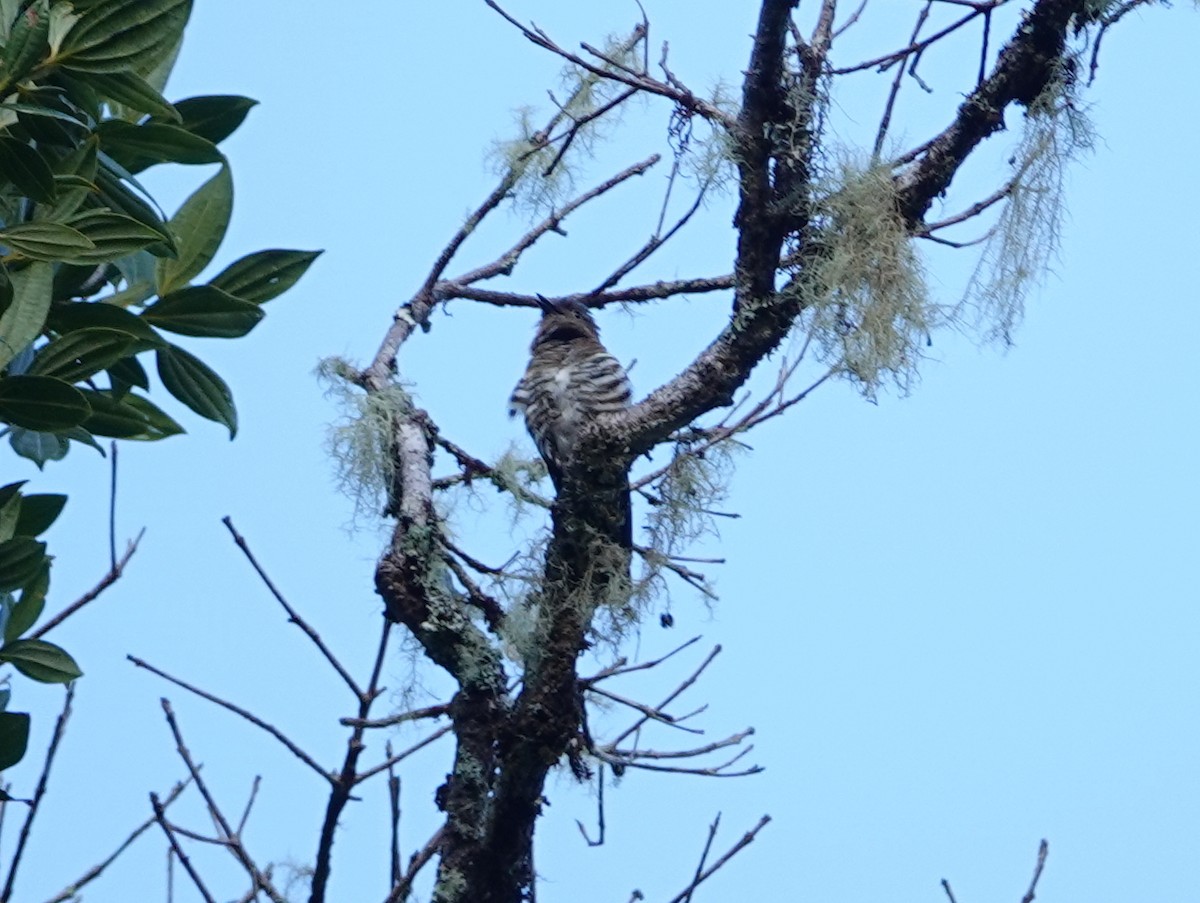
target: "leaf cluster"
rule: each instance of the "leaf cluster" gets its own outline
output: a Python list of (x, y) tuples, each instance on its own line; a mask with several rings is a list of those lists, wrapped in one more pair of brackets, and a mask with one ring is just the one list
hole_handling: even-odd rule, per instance
[[(320, 252), (266, 249), (243, 257), (206, 282), (194, 281), (215, 256), (229, 224), (234, 192), (229, 166), (218, 145), (240, 125), (256, 101), (240, 96), (201, 96), (170, 103), (162, 94), (191, 11), (192, 0), (0, 0), (0, 432), (15, 453), (39, 465), (64, 458), (73, 441), (101, 449), (96, 437), (154, 440), (184, 432), (177, 420), (148, 398), (151, 384), (145, 364), (152, 355), (161, 386), (186, 408), (237, 433), (237, 414), (231, 391), (219, 374), (169, 336), (235, 338), (247, 334), (265, 316), (262, 305), (293, 286)], [(18, 638), (37, 619), (48, 584), (50, 558), (36, 535), (48, 524), (38, 520), (60, 496), (21, 495), (18, 483), (0, 491), (0, 598), (6, 630), (0, 657), (34, 679), (71, 680), (80, 673), (72, 662), (47, 651), (48, 644)], [(160, 164), (219, 164), (219, 169), (168, 218), (138, 180), (140, 172)], [(19, 759), (19, 732), (10, 719), (0, 722), (0, 741), (14, 753), (0, 756), (0, 769)]]

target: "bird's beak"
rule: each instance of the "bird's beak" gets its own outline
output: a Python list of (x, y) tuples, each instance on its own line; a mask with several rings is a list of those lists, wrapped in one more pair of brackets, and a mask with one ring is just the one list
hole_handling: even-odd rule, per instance
[(539, 293), (536, 296), (539, 306), (544, 313), (554, 313), (557, 309), (554, 303)]

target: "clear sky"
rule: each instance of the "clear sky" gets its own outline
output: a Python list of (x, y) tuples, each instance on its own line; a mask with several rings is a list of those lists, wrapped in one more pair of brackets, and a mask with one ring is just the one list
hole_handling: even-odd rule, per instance
[[(632, 653), (653, 656), (698, 633), (725, 650), (682, 708), (708, 703), (702, 726), (715, 738), (753, 724), (760, 775), (732, 781), (631, 773), (607, 794), (607, 845), (589, 850), (572, 822), (594, 822), (595, 796), (563, 774), (552, 780), (538, 857), (542, 901), (666, 900), (688, 882), (712, 815), (722, 811), (721, 849), (767, 812), (775, 821), (697, 899), (940, 900), (945, 877), (962, 903), (1021, 898), (1041, 837), (1051, 842), (1040, 898), (1086, 901), (1189, 900), (1200, 896), (1200, 594), (1198, 590), (1196, 286), (1200, 88), (1183, 65), (1200, 45), (1200, 16), (1181, 5), (1134, 14), (1106, 37), (1090, 113), (1102, 140), (1072, 171), (1062, 248), (1009, 353), (938, 333), (915, 392), (864, 403), (847, 384), (829, 386), (752, 437), (726, 507), (741, 514), (700, 550), (729, 560), (714, 572), (722, 599), (710, 609), (678, 586), (672, 632), (650, 623)], [(257, 711), (335, 767), (345, 742), (336, 722), (352, 701), (258, 583), (219, 522), (230, 514), (276, 581), (360, 675), (368, 670), (380, 607), (370, 578), (383, 536), (368, 522), (348, 534), (352, 504), (336, 492), (323, 435), (338, 414), (311, 373), (327, 354), (366, 360), (443, 243), (493, 184), (483, 156), (522, 103), (543, 107), (559, 66), (479, 3), (318, 5), (199, 0), (168, 97), (239, 92), (262, 102), (227, 145), (237, 190), (233, 225), (212, 271), (259, 247), (325, 248), (327, 252), (247, 340), (190, 344), (234, 386), (243, 428), (231, 445), (220, 427), (179, 412), (190, 435), (152, 446), (121, 446), (120, 532), (148, 534), (126, 577), (98, 603), (53, 634), (85, 668), (71, 725), (18, 887), (18, 900), (44, 900), (106, 855), (182, 772), (157, 700), (171, 697), (193, 753), (232, 812), (239, 812), (255, 774), (265, 776), (246, 840), (260, 860), (310, 862), (325, 801), (318, 779), (252, 728), (125, 663), (130, 652)], [(534, 315), (458, 304), (403, 350), (401, 370), (450, 437), (487, 459), (524, 435), (504, 403), (523, 366)], [(650, 233), (664, 176), (657, 172), (614, 195), (541, 247), (504, 287), (550, 293), (597, 281)], [(9, 457), (4, 481), (29, 477), (36, 491), (70, 491), (71, 503), (49, 537), (56, 559), (51, 611), (88, 589), (107, 567), (107, 462), (80, 448), (44, 474)], [(756, 4), (646, 0), (654, 43), (669, 39), (673, 71), (698, 90), (740, 77)], [(601, 319), (609, 347), (633, 368), (639, 396), (670, 376), (719, 328), (728, 298), (707, 296)], [(385, 895), (387, 829), (382, 786), (347, 812), (334, 866), (334, 899), (371, 901)], [(972, 48), (922, 63), (932, 96), (907, 86), (895, 131), (917, 142), (943, 124), (961, 98), (951, 73), (974, 68)], [(631, 26), (636, 5), (514, 0), (508, 8), (571, 45)], [(641, 279), (727, 272), (732, 240), (727, 199)], [(94, 902), (164, 899), (164, 840), (153, 833), (84, 896)], [(412, 758), (404, 771), (404, 856), (433, 830), (432, 792), (449, 766), (445, 740)], [(667, 110), (649, 105), (599, 156), (601, 176), (659, 147)], [(878, 78), (866, 74), (835, 99), (834, 130), (850, 142), (869, 132), (880, 111)], [(29, 788), (61, 691), (18, 681), (14, 704), (37, 713), (30, 760), (9, 774), (19, 796)], [(899, 46), (921, 3), (891, 0), (846, 48)], [(505, 559), (504, 509), (458, 515), (462, 538), (486, 560)], [(970, 250), (929, 258), (931, 284), (950, 302), (973, 262)], [(482, 234), (461, 269), (504, 247), (526, 222), (506, 214)], [(997, 185), (1006, 144), (955, 185), (969, 202)], [(623, 690), (651, 700), (670, 688), (703, 653)], [(207, 175), (193, 170), (152, 181), (169, 210)], [(412, 668), (399, 651), (386, 669), (397, 708)], [(223, 863), (212, 881), (224, 900), (244, 892)], [(203, 831), (208, 822), (195, 802), (178, 807), (177, 820)], [(8, 813), (2, 847), (10, 851), (17, 821)], [(199, 850), (200, 865), (222, 863), (216, 851)], [(196, 899), (179, 875), (176, 900)]]

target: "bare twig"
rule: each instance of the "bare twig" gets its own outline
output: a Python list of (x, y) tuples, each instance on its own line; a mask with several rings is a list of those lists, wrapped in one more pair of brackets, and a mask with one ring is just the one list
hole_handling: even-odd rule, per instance
[(589, 686), (589, 691), (640, 712), (650, 719), (692, 734), (704, 734), (702, 730), (686, 727), (679, 722), (705, 710), (705, 706), (685, 716), (675, 717), (647, 705), (600, 688), (595, 686)]
[(125, 568), (136, 551), (145, 532), (143, 528), (128, 545), (126, 551), (96, 586), (37, 628), (26, 636), (30, 639), (37, 639), (42, 637), (95, 599), (122, 576)]
[(183, 866), (206, 903), (216, 903), (215, 899), (209, 891), (179, 843), (175, 831), (166, 819), (164, 807), (156, 793), (150, 793), (150, 799), (156, 821), (164, 831), (174, 855)]
[(764, 815), (755, 826), (747, 832), (709, 868), (703, 871), (679, 894), (667, 903), (683, 903), (699, 885), (710, 877), (745, 847), (752, 843), (757, 835), (770, 821), (770, 816)]
[[(885, 68), (896, 62), (918, 53), (972, 21), (986, 11), (985, 9), (976, 9), (922, 41), (914, 41), (902, 49), (853, 65), (831, 70), (833, 75), (843, 75), (879, 66)], [(992, 8), (1006, 0), (996, 0), (986, 8)]]
[[(401, 815), (401, 778), (395, 773), (393, 764), (388, 765), (388, 791), (389, 813), (390, 843), (390, 882), (393, 887), (401, 880), (400, 849), (399, 827)], [(391, 744), (389, 741), (385, 746), (385, 753), (390, 762), (393, 752)]]
[(11, 901), (17, 871), (30, 836), (32, 825), (47, 790), (49, 777), (56, 754), (63, 739), (67, 723), (71, 713), (71, 707), (74, 695), (74, 683), (67, 685), (62, 709), (56, 721), (53, 733), (44, 758), (41, 772), (25, 818), (20, 829), (18, 840), (9, 867), (3, 890), (0, 894), (0, 901)]
[(378, 719), (360, 719), (348, 717), (339, 719), (340, 724), (350, 727), (379, 728), (391, 727), (409, 721), (445, 716), (449, 709), (449, 704), (438, 704), (431, 706), (412, 710)]
[[(721, 651), (722, 646), (716, 645), (693, 673), (676, 687), (654, 710), (660, 711), (667, 705), (693, 684), (700, 675)], [(636, 732), (649, 720), (649, 716), (644, 716), (615, 738), (608, 746), (612, 748)]]
[(251, 791), (236, 830), (235, 835), (239, 837), (241, 836), (247, 823), (254, 803), (261, 784), (261, 775), (256, 775), (253, 780), (252, 784)]
[(294, 755), (327, 781), (333, 782), (332, 776), (326, 771), (307, 753), (278, 729), (250, 712), (230, 702), (198, 688), (132, 655), (127, 655), (126, 659), (138, 667), (142, 668), (170, 682), (239, 716), (268, 733), (285, 746)]
[[(326, 897), (326, 890), (332, 867), (332, 848), (341, 815), (351, 798), (354, 786), (363, 778), (357, 771), (359, 757), (365, 748), (363, 740), (365, 729), (361, 724), (352, 728), (346, 747), (346, 751), (340, 771), (332, 777), (332, 788), (327, 802), (316, 854), (310, 896), (311, 903), (322, 903)], [(360, 723), (369, 719), (371, 706), (380, 693), (379, 682), (391, 632), (392, 622), (384, 617), (379, 643), (366, 690), (360, 698), (356, 717)]]
[(109, 524), (110, 568), (110, 572), (115, 571), (117, 567), (116, 542), (116, 515), (118, 447), (114, 439), (110, 444), (110, 491)]
[(580, 686), (585, 688), (590, 687), (602, 680), (617, 676), (654, 668), (700, 640), (701, 636), (697, 635), (656, 659), (628, 666), (625, 659), (621, 658), (591, 677), (581, 678), (579, 682)]
[[(176, 748), (198, 790), (204, 799), (208, 812), (221, 833), (218, 842), (225, 846), (246, 872), (256, 890), (261, 890), (275, 903), (286, 903), (284, 897), (274, 888), (266, 874), (259, 868), (245, 847), (238, 832), (234, 830), (201, 776), (184, 741), (173, 710), (165, 696), (160, 702), (176, 744)], [(155, 813), (159, 813), (160, 807), (155, 805)], [(161, 824), (166, 825), (164, 814)], [(249, 805), (245, 811), (248, 816)]]
[[(872, 159), (877, 160), (881, 152), (890, 123), (905, 71), (905, 66), (899, 66), (894, 77), (880, 122), (875, 140)], [(914, 44), (918, 39), (920, 31), (928, 17), (932, 4), (932, 0), (928, 0), (920, 12), (910, 38), (910, 45)]]
[(657, 80), (646, 74), (638, 74), (631, 71), (596, 65), (588, 60), (559, 46), (540, 29), (523, 25), (493, 0), (485, 0), (486, 4), (516, 28), (532, 43), (596, 75), (609, 80), (622, 83), (645, 92), (661, 96), (694, 110), (701, 115), (730, 129), (736, 128), (736, 122), (716, 106), (698, 97), (685, 88)]
[(1035, 869), (1028, 890), (1022, 899), (1022, 903), (1031, 903), (1035, 898), (1036, 888), (1042, 874), (1048, 854), (1048, 842), (1043, 838), (1040, 842)]
[[(155, 823), (156, 818), (153, 815), (131, 832), (112, 854), (102, 861), (98, 863), (53, 897), (47, 900), (46, 903), (64, 903), (77, 899), (82, 888), (96, 879), (147, 830)], [(162, 802), (164, 810), (176, 800), (191, 782), (191, 777), (176, 783)]]
[(601, 763), (598, 776), (598, 792), (597, 813), (598, 835), (594, 841), (589, 835), (583, 823), (577, 819), (576, 824), (580, 833), (589, 847), (594, 847), (603, 845), (605, 841), (606, 824), (604, 802), (605, 774), (604, 764)]
[(709, 827), (708, 834), (691, 884), (687, 890), (682, 903), (690, 903), (694, 891), (699, 881), (719, 827), (721, 815), (719, 812)]
[(451, 732), (453, 725), (444, 725), (426, 737), (401, 752), (390, 756), (383, 762), (372, 768), (357, 774), (352, 782), (357, 785), (392, 767), (399, 762)]
[[(447, 283), (440, 282), (434, 287), (433, 294), (438, 300), (447, 297), (443, 289), (444, 285), (469, 285), (475, 282), (510, 273), (521, 255), (547, 233), (559, 231), (562, 221), (578, 208), (613, 189), (632, 178), (643, 174), (661, 160), (660, 154), (653, 154), (641, 161), (629, 166), (571, 200), (561, 208), (556, 210), (531, 229), (510, 248), (489, 264), (477, 268)], [(536, 306), (535, 299), (530, 306)]]
[(439, 828), (424, 846), (410, 858), (408, 868), (403, 877), (393, 888), (386, 899), (385, 903), (400, 903), (408, 898), (412, 883), (424, 866), (428, 864), (440, 848), (444, 835), (444, 828)]
[(290, 605), (259, 563), (244, 538), (233, 525), (231, 517), (227, 516), (221, 519), (237, 545), (268, 589), (287, 614), (290, 622), (296, 624), (309, 638), (330, 665), (357, 697), (361, 697), (363, 692), (351, 675), (327, 646), (317, 631)]

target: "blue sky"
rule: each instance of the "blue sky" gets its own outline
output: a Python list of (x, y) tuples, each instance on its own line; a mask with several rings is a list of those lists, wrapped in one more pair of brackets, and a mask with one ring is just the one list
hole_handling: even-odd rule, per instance
[[(1102, 140), (1069, 173), (1069, 214), (1056, 262), (1008, 353), (941, 332), (912, 395), (865, 403), (847, 384), (832, 385), (750, 437), (726, 506), (742, 514), (701, 550), (729, 560), (714, 573), (722, 599), (711, 609), (679, 590), (670, 633), (651, 623), (632, 652), (653, 656), (696, 634), (725, 649), (684, 708), (709, 703), (703, 725), (714, 738), (753, 724), (758, 777), (722, 781), (632, 773), (607, 794), (608, 843), (588, 850), (572, 822), (594, 820), (595, 798), (564, 775), (552, 779), (538, 856), (542, 901), (666, 899), (687, 883), (713, 813), (722, 811), (721, 849), (767, 812), (775, 821), (700, 897), (934, 901), (945, 876), (962, 902), (1021, 897), (1042, 836), (1051, 841), (1042, 899), (1192, 899), (1200, 890), (1197, 543), (1195, 293), (1198, 87), (1166, 66), (1200, 47), (1200, 17), (1183, 7), (1133, 15), (1107, 36), (1090, 114)], [(362, 3), (352, 11), (200, 0), (168, 96), (240, 92), (262, 101), (227, 146), (237, 189), (234, 223), (212, 271), (259, 247), (325, 248), (327, 253), (245, 341), (189, 345), (231, 381), (244, 425), (232, 445), (219, 427), (185, 416), (188, 437), (121, 449), (120, 532), (148, 534), (126, 577), (97, 604), (53, 634), (85, 667), (70, 731), (18, 887), (19, 899), (45, 899), (108, 853), (182, 771), (157, 701), (170, 695), (193, 753), (235, 813), (256, 773), (265, 776), (246, 841), (262, 860), (310, 860), (324, 800), (316, 777), (246, 725), (131, 668), (130, 652), (257, 711), (334, 766), (344, 742), (335, 722), (352, 702), (251, 574), (219, 522), (230, 514), (273, 577), (360, 675), (370, 666), (379, 608), (370, 577), (383, 536), (368, 523), (348, 534), (352, 504), (336, 492), (323, 436), (337, 414), (311, 373), (330, 354), (365, 360), (460, 219), (491, 187), (485, 147), (510, 133), (511, 109), (544, 101), (559, 67), (478, 3)], [(403, 350), (400, 368), (448, 435), (487, 459), (523, 437), (504, 401), (523, 366), (534, 315), (457, 305)], [(597, 207), (533, 254), (504, 288), (551, 293), (594, 281), (635, 248), (652, 227), (663, 174), (652, 174)], [(57, 558), (52, 599), (65, 604), (106, 570), (107, 462), (79, 448), (45, 474), (10, 460), (11, 476), (72, 497), (50, 539)], [(646, 311), (604, 314), (605, 338), (644, 394), (683, 365), (719, 326), (727, 298), (699, 297)], [(698, 89), (737, 78), (745, 63), (755, 4), (696, 4), (648, 2), (653, 41), (670, 40), (673, 71)], [(347, 813), (333, 873), (337, 899), (382, 899), (387, 864), (383, 786)], [(914, 141), (939, 128), (959, 101), (953, 73), (975, 66), (963, 49), (921, 64), (933, 95), (907, 87), (896, 129)], [(570, 44), (629, 27), (637, 7), (516, 1), (508, 8)], [(726, 272), (732, 243), (728, 201), (715, 202), (692, 234), (643, 278)], [(162, 837), (151, 835), (84, 895), (91, 901), (163, 898)], [(434, 829), (430, 795), (448, 766), (445, 740), (413, 758), (404, 773), (404, 855)], [(601, 176), (658, 148), (667, 111), (649, 105), (597, 157)], [(879, 111), (879, 85), (866, 74), (835, 99), (835, 133), (848, 142), (870, 133)], [(503, 560), (509, 547), (504, 510), (456, 515), (461, 534), (485, 560)], [(892, 3), (845, 46), (887, 49), (909, 33), (918, 2)], [(930, 283), (951, 302), (974, 261), (969, 250), (929, 257)], [(21, 680), (15, 701), (36, 711), (34, 750), (44, 746), (59, 694)], [(991, 151), (954, 187), (969, 201), (993, 189), (1008, 144)], [(501, 249), (525, 221), (502, 215), (465, 254), (462, 269)], [(207, 175), (195, 169), (153, 183), (170, 209)], [(659, 697), (702, 653), (672, 671), (624, 687), (629, 694)], [(396, 707), (414, 675), (399, 651), (386, 668)], [(203, 831), (205, 815), (190, 802), (177, 817)], [(9, 774), (19, 789), (34, 779), (25, 766)], [(196, 857), (230, 877), (213, 850)], [(424, 670), (421, 684), (436, 694), (444, 684)]]

